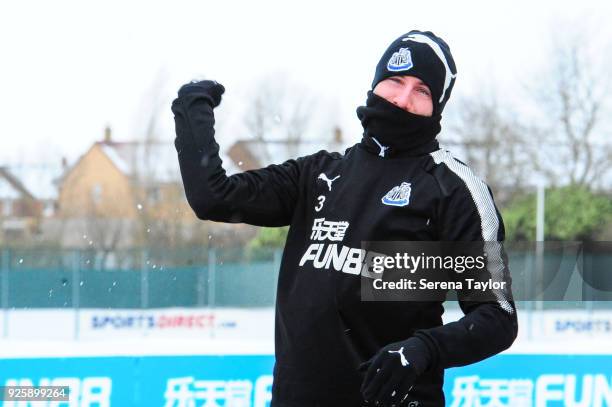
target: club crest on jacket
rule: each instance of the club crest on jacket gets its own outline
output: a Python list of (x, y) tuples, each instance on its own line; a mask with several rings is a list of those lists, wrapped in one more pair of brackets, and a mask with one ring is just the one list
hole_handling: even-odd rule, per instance
[(411, 191), (411, 184), (406, 182), (402, 182), (401, 185), (393, 187), (382, 199), (382, 203), (386, 205), (393, 206), (405, 206), (409, 204), (410, 197)]

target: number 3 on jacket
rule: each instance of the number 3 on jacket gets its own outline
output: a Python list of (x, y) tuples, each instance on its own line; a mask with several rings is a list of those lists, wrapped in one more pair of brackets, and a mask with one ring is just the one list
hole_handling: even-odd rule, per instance
[(323, 208), (323, 204), (325, 201), (325, 196), (321, 195), (317, 197), (318, 203), (318, 204), (319, 205), (315, 206), (315, 211), (318, 212)]

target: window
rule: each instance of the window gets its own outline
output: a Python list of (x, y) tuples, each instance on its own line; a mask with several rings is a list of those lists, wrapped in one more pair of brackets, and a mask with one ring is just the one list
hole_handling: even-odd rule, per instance
[(161, 198), (161, 192), (159, 187), (150, 187), (148, 188), (147, 189), (147, 202), (150, 204), (154, 204), (152, 205), (159, 203), (159, 202)]
[(13, 213), (13, 200), (9, 199), (4, 199), (2, 202), (2, 214), (4, 217), (8, 217), (12, 215)]
[(102, 186), (99, 184), (95, 184), (92, 188), (91, 193), (91, 197), (93, 202), (96, 204), (100, 203), (102, 196)]

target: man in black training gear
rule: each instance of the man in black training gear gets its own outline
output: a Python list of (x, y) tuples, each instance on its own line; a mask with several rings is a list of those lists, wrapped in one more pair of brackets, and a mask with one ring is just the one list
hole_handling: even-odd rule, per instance
[[(362, 261), (359, 250), (363, 241), (504, 241), (504, 226), (489, 188), (465, 165), (439, 146), (435, 136), (440, 132), (441, 113), (450, 96), (457, 72), (447, 43), (430, 32), (411, 31), (395, 40), (381, 57), (365, 105), (356, 110), (364, 129), (362, 140), (342, 153), (325, 151), (227, 177), (214, 136), (214, 108), (219, 105), (224, 88), (215, 81), (192, 82), (182, 87), (172, 105), (176, 127), (176, 147), (187, 199), (199, 219), (273, 227), (290, 225), (278, 282), (275, 324), (275, 358), (272, 407), (356, 406), (371, 405), (444, 406), (443, 369), (475, 363), (509, 348), (517, 334), (517, 315), (509, 288), (498, 292), (494, 300), (481, 302), (467, 301), (463, 291), (457, 294), (464, 318), (442, 326), (443, 302), (361, 302)], [(510, 284), (506, 255), (501, 251), (488, 252), (487, 271)]]

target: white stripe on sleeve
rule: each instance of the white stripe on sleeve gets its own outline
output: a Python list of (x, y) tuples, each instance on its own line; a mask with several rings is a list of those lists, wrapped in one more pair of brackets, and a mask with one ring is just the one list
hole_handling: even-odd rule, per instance
[[(484, 242), (497, 242), (497, 238), (499, 229), (499, 219), (496, 212), (493, 200), (485, 183), (473, 173), (470, 168), (456, 160), (449, 151), (441, 149), (430, 154), (436, 164), (443, 163), (464, 182), (476, 206), (481, 222), (481, 229), (482, 237)], [(505, 281), (504, 276), (505, 267), (501, 252), (501, 244), (485, 244), (485, 252), (487, 256), (487, 268), (492, 277), (497, 281)], [(514, 309), (508, 300), (504, 290), (494, 290), (495, 295), (501, 308), (510, 314), (514, 314)]]

